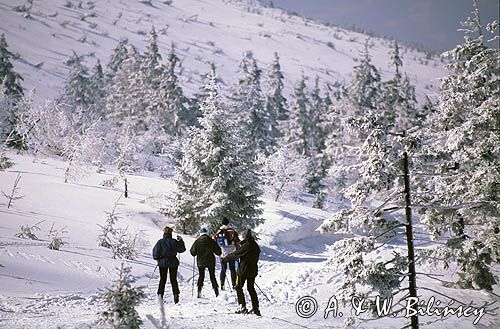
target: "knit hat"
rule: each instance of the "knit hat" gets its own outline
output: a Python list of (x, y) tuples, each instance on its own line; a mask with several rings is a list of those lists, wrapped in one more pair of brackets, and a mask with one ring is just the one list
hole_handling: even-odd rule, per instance
[(208, 232), (206, 228), (205, 227), (201, 227), (203, 228), (200, 228), (199, 233), (201, 235), (208, 234)]
[(229, 223), (229, 219), (226, 217), (225, 216), (222, 220), (222, 224), (224, 225), (228, 225)]
[(163, 230), (164, 234), (168, 235), (172, 235), (173, 229), (171, 227), (167, 226), (165, 226)]

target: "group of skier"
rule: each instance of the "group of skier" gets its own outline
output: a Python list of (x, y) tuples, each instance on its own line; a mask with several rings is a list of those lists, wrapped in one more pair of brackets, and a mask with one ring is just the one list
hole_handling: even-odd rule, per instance
[[(219, 294), (219, 286), (215, 274), (216, 256), (220, 256), (221, 268), (220, 279), (221, 289), (225, 291), (225, 284), (230, 282), (226, 277), (226, 273), (229, 266), (231, 278), (230, 284), (236, 292), (239, 307), (236, 313), (251, 313), (260, 316), (259, 303), (255, 287), (255, 279), (258, 273), (258, 262), (260, 254), (260, 249), (254, 238), (250, 229), (246, 229), (242, 232), (240, 241), (238, 234), (229, 224), (229, 218), (222, 218), (222, 224), (212, 237), (208, 236), (208, 231), (204, 226), (199, 231), (199, 236), (193, 244), (190, 250), (191, 255), (196, 258), (198, 270), (197, 297), (200, 299), (205, 277), (205, 269), (208, 269), (211, 284), (217, 298)], [(170, 274), (170, 280), (175, 303), (179, 303), (179, 291), (177, 276), (179, 261), (176, 256), (186, 250), (183, 239), (178, 235), (176, 239), (172, 238), (172, 228), (166, 226), (163, 231), (163, 238), (158, 241), (153, 249), (153, 258), (157, 260), (160, 271), (160, 280), (157, 293), (159, 298), (163, 299), (168, 272)], [(247, 310), (243, 287), (245, 283), (252, 302), (252, 310)], [(237, 262), (238, 266), (236, 271)]]

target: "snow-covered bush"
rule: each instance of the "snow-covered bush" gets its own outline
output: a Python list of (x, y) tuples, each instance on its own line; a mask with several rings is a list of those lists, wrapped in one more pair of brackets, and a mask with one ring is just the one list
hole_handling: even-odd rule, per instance
[(50, 243), (48, 246), (48, 249), (55, 250), (59, 250), (62, 245), (66, 244), (68, 244), (62, 240), (66, 237), (62, 236), (69, 231), (66, 231), (66, 226), (63, 227), (57, 230), (54, 230), (54, 223), (53, 223), (48, 235)]
[(262, 168), (260, 172), (263, 184), (264, 190), (272, 196), (275, 201), (279, 201), (288, 197), (295, 197), (299, 195), (303, 189), (306, 182), (308, 165), (308, 160), (304, 157), (298, 155), (288, 148), (283, 147), (267, 157), (261, 158)]
[(120, 216), (115, 212), (122, 194), (115, 203), (112, 211), (107, 213), (107, 218), (103, 226), (98, 225), (101, 229), (101, 233), (97, 239), (100, 246), (108, 248), (112, 251), (114, 258), (136, 259), (141, 251), (148, 245), (145, 235), (143, 231), (137, 231), (132, 233), (128, 231), (128, 228), (119, 228), (115, 226)]
[(139, 255), (144, 249), (147, 245), (147, 241), (145, 237), (144, 231), (137, 231), (132, 233), (128, 231), (128, 228), (119, 228), (114, 230), (111, 234), (109, 238), (110, 248), (113, 254), (113, 259), (119, 258), (123, 258), (131, 260), (137, 259)]
[(111, 287), (100, 290), (99, 295), (102, 302), (106, 305), (106, 309), (99, 313), (99, 324), (105, 326), (105, 328), (120, 329), (139, 329), (143, 322), (135, 308), (146, 296), (144, 292), (144, 287), (132, 285), (136, 282), (136, 278), (131, 273), (131, 267), (124, 266), (122, 262), (121, 267), (117, 269), (119, 277), (112, 283)]
[(39, 238), (35, 235), (34, 231), (39, 231), (41, 230), (39, 226), (38, 225), (45, 221), (41, 221), (39, 222), (34, 224), (30, 226), (28, 225), (25, 226), (21, 225), (19, 230), (22, 230), (14, 235), (19, 238), (35, 240), (39, 240)]
[(6, 156), (5, 149), (4, 150), (1, 146), (0, 149), (0, 171), (2, 171), (9, 168), (13, 166), (14, 164), (9, 157)]

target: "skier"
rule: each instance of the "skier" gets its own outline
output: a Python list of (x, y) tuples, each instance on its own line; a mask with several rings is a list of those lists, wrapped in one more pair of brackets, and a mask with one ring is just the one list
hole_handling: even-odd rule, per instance
[[(229, 219), (225, 216), (222, 221), (222, 225), (217, 231), (214, 236), (214, 240), (218, 243), (222, 250), (221, 256), (224, 257), (233, 252), (240, 246), (240, 240), (237, 233), (234, 228), (229, 225)], [(236, 284), (236, 260), (225, 260), (224, 262), (221, 257), (221, 269), (220, 276), (221, 289), (224, 290), (224, 286), (226, 281), (226, 273), (228, 265), (230, 270), (231, 278), (231, 282), (233, 289)]]
[(158, 297), (163, 300), (168, 271), (170, 271), (170, 280), (174, 297), (174, 303), (178, 303), (180, 293), (177, 280), (177, 276), (179, 261), (176, 256), (179, 253), (186, 251), (184, 242), (180, 236), (177, 236), (176, 241), (172, 237), (173, 230), (167, 225), (163, 230), (163, 238), (157, 242), (153, 249), (153, 258), (157, 260), (160, 273), (160, 280), (157, 293)]
[(219, 294), (218, 285), (215, 275), (215, 258), (214, 254), (221, 255), (222, 251), (218, 244), (211, 238), (208, 235), (207, 229), (203, 227), (199, 232), (200, 236), (193, 244), (190, 250), (190, 252), (193, 257), (197, 256), (197, 264), (199, 272), (198, 282), (197, 283), (198, 289), (198, 293), (197, 297), (201, 299), (201, 293), (204, 281), (205, 273), (205, 269), (208, 268), (211, 284), (217, 298)]
[[(242, 238), (243, 240), (239, 249), (223, 258), (222, 256), (221, 260), (226, 261), (234, 260), (238, 258), (240, 259), (237, 275), (236, 285), (235, 287), (240, 308), (235, 313), (253, 313), (258, 316), (261, 316), (257, 294), (254, 286), (256, 277), (258, 273), (258, 262), (260, 254), (260, 249), (253, 236), (250, 229), (245, 229), (242, 233)], [(243, 285), (247, 282), (247, 287), (252, 303), (252, 310), (247, 311), (245, 297), (243, 291)]]

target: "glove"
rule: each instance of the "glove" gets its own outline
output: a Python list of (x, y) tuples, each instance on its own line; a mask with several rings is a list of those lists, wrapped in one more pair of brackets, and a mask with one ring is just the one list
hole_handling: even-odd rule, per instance
[(183, 240), (181, 236), (178, 235), (176, 239), (178, 240), (176, 241), (182, 241)]

